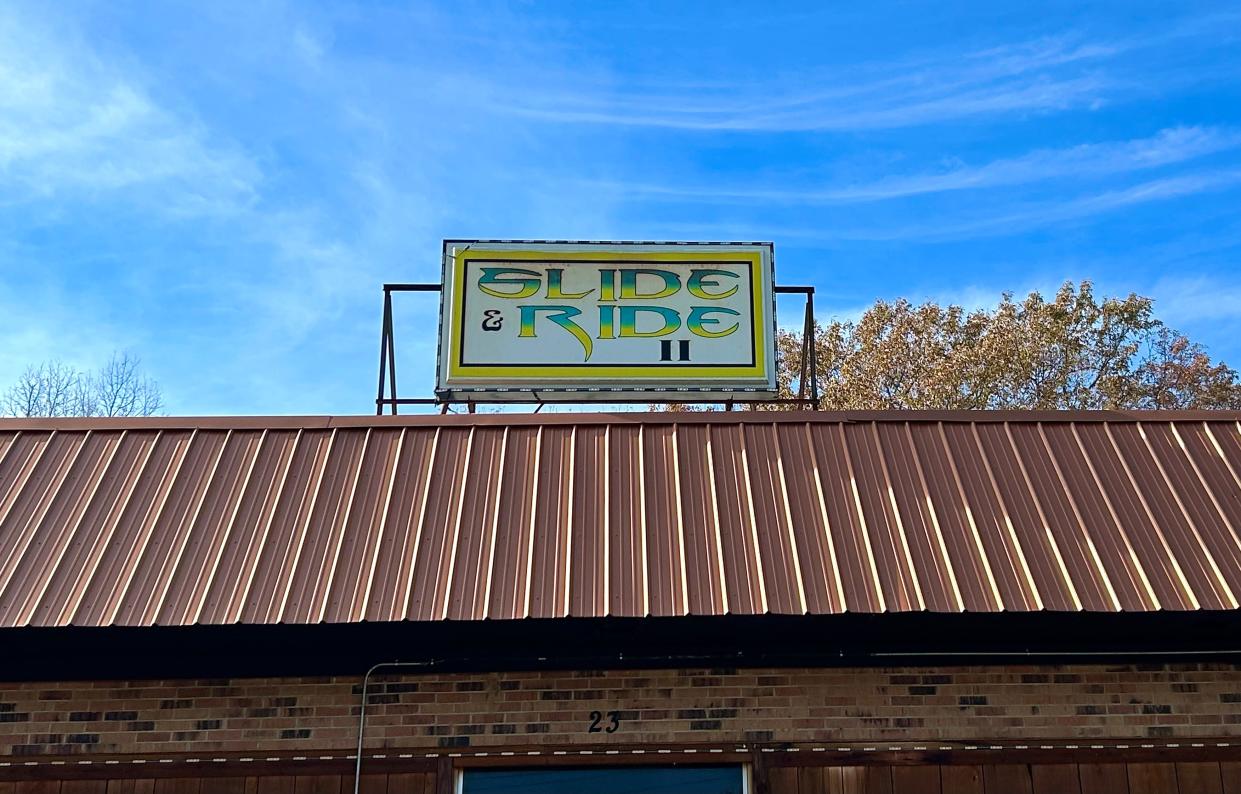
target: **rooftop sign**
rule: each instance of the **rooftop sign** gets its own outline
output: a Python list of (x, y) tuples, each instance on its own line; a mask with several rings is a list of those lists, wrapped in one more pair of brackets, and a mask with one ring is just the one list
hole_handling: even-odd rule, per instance
[(602, 400), (651, 399), (650, 392), (675, 391), (735, 399), (760, 399), (776, 393), (773, 296), (773, 246), (769, 243), (610, 243), (520, 242), (448, 240), (443, 249), (443, 285), (437, 389), (440, 396), (528, 399), (533, 391), (542, 400)]

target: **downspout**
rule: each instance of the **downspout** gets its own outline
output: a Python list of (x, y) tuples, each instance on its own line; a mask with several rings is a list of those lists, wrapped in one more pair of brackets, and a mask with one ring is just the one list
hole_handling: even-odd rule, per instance
[(369, 680), (373, 673), (383, 668), (426, 668), (435, 666), (439, 662), (434, 660), (426, 662), (381, 662), (374, 665), (368, 670), (364, 676), (362, 684), (357, 747), (355, 767), (355, 777), (354, 794), (360, 794), (360, 779), (363, 755), (363, 747)]

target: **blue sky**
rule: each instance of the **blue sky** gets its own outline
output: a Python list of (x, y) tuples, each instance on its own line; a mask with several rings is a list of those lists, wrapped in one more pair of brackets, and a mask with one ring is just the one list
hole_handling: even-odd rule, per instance
[[(0, 3), (0, 385), (28, 364), (50, 358), (93, 367), (115, 350), (132, 350), (162, 384), (171, 413), (369, 413), (373, 408), (382, 282), (436, 280), (443, 237), (775, 240), (778, 281), (816, 285), (821, 314), (852, 318), (878, 297), (993, 304), (1003, 291), (1052, 290), (1065, 279), (1093, 279), (1102, 292), (1149, 294), (1162, 318), (1205, 344), (1212, 355), (1241, 367), (1241, 3), (1227, 3), (606, 3)], [(435, 303), (410, 297), (397, 308), (402, 391), (430, 393)]]

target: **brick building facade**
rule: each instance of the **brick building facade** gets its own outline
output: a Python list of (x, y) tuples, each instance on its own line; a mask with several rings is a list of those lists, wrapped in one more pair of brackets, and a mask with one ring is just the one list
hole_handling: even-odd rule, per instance
[[(734, 415), (727, 417), (498, 417), (0, 422), (0, 794), (347, 794), (449, 794), (474, 770), (737, 766), (754, 794), (833, 792), (1241, 792), (1241, 535), (1241, 414)], [(366, 669), (399, 658), (405, 666)]]
[[(518, 742), (577, 747), (598, 745), (601, 731), (591, 732), (592, 713), (616, 714), (619, 727), (605, 738), (613, 744), (763, 746), (832, 744), (1087, 740), (1195, 740), (1234, 737), (1241, 748), (1241, 676), (1235, 666), (1223, 664), (1100, 665), (789, 669), (696, 669), (612, 671), (558, 671), (377, 677), (368, 695), (368, 747), (428, 753), (450, 748), (493, 750)], [(0, 719), (7, 723), (0, 755), (31, 756), (97, 753), (121, 755), (263, 751), (350, 751), (356, 743), (360, 694), (357, 677), (278, 679), (34, 683), (0, 686)]]

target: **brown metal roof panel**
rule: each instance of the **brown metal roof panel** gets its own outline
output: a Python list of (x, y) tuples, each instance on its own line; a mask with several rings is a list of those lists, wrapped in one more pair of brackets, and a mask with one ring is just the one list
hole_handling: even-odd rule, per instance
[(1041, 596), (1005, 503), (1000, 499), (990, 462), (975, 431), (977, 426), (971, 423), (940, 426), (969, 524), (978, 539), (1004, 608), (1010, 611), (1036, 611), (1043, 607)]
[[(19, 446), (23, 431), (13, 430), (6, 432), (0, 432), (0, 483), (8, 483), (13, 482), (4, 475), (12, 470), (13, 464), (9, 459), (10, 454)], [(13, 496), (10, 494), (0, 494), (0, 519), (3, 519), (3, 503)]]
[(1060, 611), (1116, 611), (1118, 606), (1105, 570), (1057, 476), (1057, 471), (1041, 435), (1031, 425), (1007, 423), (1003, 425), (980, 424), (976, 426), (979, 439), (991, 461), (995, 486), (1009, 509), (1014, 531), (1026, 555), (1026, 560), (1045, 609)]
[(954, 462), (950, 455), (941, 425), (912, 425), (910, 429), (914, 450), (927, 491), (927, 496), (935, 515), (959, 589), (964, 610), (979, 612), (999, 611), (1003, 605), (988, 559), (966, 504)]
[(859, 423), (841, 426), (846, 449), (851, 461), (857, 492), (857, 499), (865, 519), (863, 525), (867, 535), (868, 546), (875, 558), (877, 577), (886, 611), (919, 611), (922, 607), (918, 584), (915, 580), (911, 562), (911, 554), (899, 516), (893, 504), (893, 492), (884, 459), (885, 451), (879, 448), (874, 423)]
[(687, 611), (684, 572), (684, 538), (680, 507), (677, 456), (677, 425), (646, 426), (642, 430), (643, 503), (646, 552), (647, 593), (650, 614), (662, 616), (684, 615)]
[[(91, 449), (104, 436), (98, 433), (88, 432), (86, 433), (57, 433), (57, 438), (64, 440), (72, 439), (77, 448), (77, 453), (73, 457), (62, 461), (66, 468), (66, 480), (61, 484), (67, 487), (59, 490), (55, 498), (60, 504), (57, 510), (57, 524), (62, 524), (67, 520), (72, 521), (66, 513), (70, 501), (74, 499), (89, 499), (89, 495), (93, 495), (93, 489), (89, 489), (89, 494), (75, 493), (72, 479), (82, 478), (82, 470), (78, 468), (83, 459), (95, 458), (99, 451), (97, 446), (92, 454)], [(41, 568), (38, 572), (41, 578), (46, 579), (46, 584), (53, 584), (51, 580), (55, 574), (51, 568)], [(129, 581), (128, 572), (124, 572), (119, 576), (120, 582), (112, 582), (114, 587), (126, 587)], [(55, 453), (50, 449), (44, 459), (50, 459)], [(53, 608), (46, 611), (60, 613), (63, 605), (59, 608)], [(55, 532), (51, 526), (45, 532)], [(78, 486), (83, 485), (82, 480), (79, 480)], [(112, 439), (118, 438), (112, 433)], [(42, 562), (40, 566), (48, 563)]]
[(1202, 421), (1201, 426), (1203, 431), (1209, 439), (1218, 457), (1230, 471), (1236, 480), (1241, 483), (1241, 449), (1241, 421)]
[(1201, 486), (1182, 450), (1177, 448), (1178, 455), (1170, 455), (1173, 443), (1170, 428), (1163, 424), (1151, 426), (1136, 424), (1113, 429), (1113, 438), (1122, 445), (1126, 437), (1133, 443), (1141, 442), (1138, 455), (1128, 462), (1131, 477), (1136, 482), (1145, 505), (1176, 555), (1197, 596), (1201, 607), (1211, 609), (1236, 609), (1239, 603), (1216, 558), (1216, 552), (1229, 553), (1219, 547), (1214, 525), (1218, 523), (1218, 514), (1199, 510), (1194, 502), (1201, 496), (1195, 492)]
[(840, 576), (823, 503), (822, 488), (807, 426), (803, 424), (773, 424), (780, 456), (785, 491), (797, 556), (798, 570), (807, 612), (814, 614), (835, 614), (845, 611), (844, 598), (840, 588)]
[(70, 620), (118, 523), (127, 500), (135, 487), (139, 472), (153, 448), (156, 437), (154, 433), (141, 431), (125, 431), (120, 441), (88, 509), (82, 516), (59, 561), (43, 568), (41, 590), (32, 596), (36, 605), (27, 621), (34, 625), (63, 625)]
[(587, 617), (605, 614), (607, 605), (605, 564), (607, 535), (606, 519), (608, 494), (606, 428), (598, 425), (579, 427), (575, 435), (573, 480), (571, 536), (569, 546), (569, 615)]
[(1184, 520), (1184, 527), (1202, 547), (1214, 581), (1218, 582), (1222, 597), (1230, 608), (1237, 608), (1241, 603), (1241, 545), (1207, 489), (1195, 463), (1187, 455), (1184, 448), (1178, 445), (1169, 427), (1160, 427), (1156, 433), (1147, 432), (1147, 441), (1171, 486), (1171, 494), (1180, 515)]
[(800, 421), (675, 420), (545, 424), (460, 421), (298, 430), (220, 423), (196, 431), (108, 426), (4, 431), (0, 444), (0, 625), (105, 624), (380, 620), (583, 615), (653, 615), (914, 610), (1236, 608), (1241, 581), (1241, 438), (1236, 421), (1069, 421), (830, 422), (809, 414)]
[(560, 617), (567, 614), (568, 584), (566, 580), (572, 515), (571, 493), (573, 441), (573, 427), (550, 427), (540, 430), (540, 450), (534, 496), (534, 513), (530, 583), (528, 599), (528, 616), (543, 618)]
[(6, 457), (15, 442), (22, 433), (18, 430), (9, 430), (0, 432), (0, 468), (4, 467)]
[(104, 550), (71, 620), (74, 625), (109, 625), (114, 622), (117, 610), (130, 582), (142, 553), (150, 539), (152, 530), (189, 448), (193, 432), (170, 431), (159, 434), (149, 456), (142, 466), (134, 487), (125, 504), (115, 530)]
[(484, 618), (486, 602), (494, 556), (493, 550), (498, 519), (497, 508), (500, 483), (503, 476), (504, 432), (501, 428), (481, 427), (474, 430), (462, 498), (455, 553), (453, 561), (446, 617), (453, 620), (472, 620)]
[(1125, 453), (1115, 445), (1107, 424), (1075, 426), (1074, 431), (1088, 459), (1101, 496), (1116, 525), (1130, 544), (1161, 607), (1165, 609), (1194, 609), (1199, 606), (1193, 588), (1160, 529), (1154, 522), (1130, 476), (1125, 460)]
[(1027, 611), (1038, 609), (1039, 602), (1028, 576), (1024, 576), (1024, 561), (1003, 517), (987, 470), (969, 424), (940, 423), (938, 432), (948, 469), (945, 476), (946, 488), (954, 490), (963, 537), (962, 544), (976, 550), (982, 563), (983, 583), (990, 585), (996, 608), (1002, 610)]
[(152, 623), (174, 585), (174, 574), (211, 485), (231, 431), (197, 431), (154, 523), (149, 537), (129, 579), (129, 584), (114, 620), (121, 625), (148, 625)]
[(330, 451), (314, 494), (306, 532), (295, 559), (279, 620), (284, 623), (321, 623), (343, 539), (344, 527), (362, 469), (361, 463), (371, 436), (371, 430), (335, 430)]
[(25, 477), (14, 500), (0, 525), (0, 598), (4, 597), (4, 590), (48, 512), (55, 506), (55, 495), (73, 469), (77, 456), (85, 445), (87, 434), (55, 434), (28, 467), (23, 470)]
[(50, 444), (52, 432), (28, 432), (20, 434), (11, 442), (0, 462), (0, 481), (9, 485), (0, 495), (0, 545), (5, 544), (6, 527), (12, 528), (8, 518), (16, 502), (26, 492), (31, 474)]
[(700, 425), (677, 425), (676, 479), (679, 485), (679, 510), (685, 567), (684, 581), (687, 612), (697, 615), (714, 615), (727, 613), (722, 554), (708, 445), (708, 428)]
[[(1075, 611), (1082, 608), (1072, 578), (1048, 521), (1046, 513), (1038, 501), (1013, 439), (1011, 426), (999, 424), (976, 424), (972, 428), (976, 441), (986, 461), (989, 484), (996, 495), (1005, 530), (1012, 535), (1032, 582), (1032, 591), (1037, 594), (1041, 608), (1059, 611)], [(1100, 600), (1099, 607), (1105, 606), (1106, 602)]]
[(359, 474), (348, 505), (335, 567), (331, 574), (331, 584), (325, 594), (325, 607), (321, 620), (334, 623), (364, 620), (363, 607), (381, 539), (383, 518), (394, 485), (397, 457), (402, 441), (402, 429), (372, 429), (359, 464)]
[(881, 612), (885, 610), (875, 564), (858, 499), (855, 476), (846, 454), (840, 425), (832, 424), (814, 424), (809, 426), (812, 447), (823, 495), (828, 529), (840, 579), (839, 584), (846, 610), (856, 612)]
[(372, 621), (393, 621), (403, 619), (406, 611), (411, 579), (411, 570), (417, 549), (418, 534), (429, 482), (435, 473), (432, 464), (439, 431), (429, 428), (411, 428), (404, 431), (397, 452), (392, 485), (382, 516), (380, 536), (370, 579), (365, 585), (365, 595), (361, 605), (365, 619)]
[(443, 618), (459, 517), (472, 438), (472, 430), (463, 428), (441, 428), (438, 433), (426, 498), (417, 530), (417, 537), (408, 605), (402, 618), (410, 620), (438, 620)]
[(303, 543), (314, 500), (334, 438), (334, 431), (305, 431), (300, 434), (273, 513), (269, 531), (259, 552), (257, 565), (245, 596), (245, 606), (241, 614), (241, 623), (279, 623), (297, 557)]
[(226, 545), (232, 518), (240, 499), (262, 438), (261, 431), (246, 430), (230, 433), (207, 485), (202, 502), (191, 522), (183, 549), (172, 573), (167, 593), (154, 618), (154, 622), (163, 625), (179, 625), (196, 623), (203, 599), (215, 572), (220, 552)]
[(1139, 560), (1163, 609), (1193, 609), (1198, 607), (1195, 589), (1168, 542), (1162, 527), (1156, 522), (1140, 486), (1133, 478), (1130, 461), (1137, 455), (1148, 457), (1140, 439), (1122, 435), (1119, 442), (1107, 423), (1098, 426), (1075, 428), (1075, 432), (1091, 463), (1102, 494)]
[(536, 486), (537, 456), (539, 449), (538, 429), (533, 427), (508, 428), (504, 456), (504, 475), (500, 485), (495, 557), (488, 596), (486, 618), (517, 618), (526, 616), (528, 597), (529, 567), (532, 556), (531, 546), (534, 515), (534, 490)]
[(1221, 513), (1228, 521), (1235, 534), (1241, 535), (1241, 423), (1204, 423), (1200, 426), (1192, 426), (1194, 433), (1200, 428), (1210, 444), (1211, 452), (1197, 458), (1204, 480), (1210, 483)]
[(962, 608), (962, 602), (937, 517), (929, 500), (925, 483), (914, 449), (908, 425), (903, 423), (875, 424), (877, 439), (883, 454), (883, 465), (909, 556), (912, 561), (912, 576), (925, 609), (937, 612), (959, 612)]
[[(1235, 597), (1241, 592), (1241, 528), (1232, 516), (1241, 515), (1241, 484), (1236, 483), (1205, 437), (1205, 432), (1200, 424), (1178, 427), (1170, 424), (1159, 432), (1147, 433), (1157, 456), (1164, 460), (1166, 471), (1181, 473), (1174, 478), (1182, 503), (1194, 526), (1198, 528), (1219, 566), (1222, 575)], [(1183, 460), (1185, 465), (1179, 467), (1172, 461)]]
[(607, 572), (610, 597), (606, 615), (638, 617), (647, 615), (644, 515), (642, 490), (641, 439), (639, 426), (613, 426), (608, 428), (608, 515)]
[(744, 456), (744, 444), (741, 426), (713, 426), (709, 434), (715, 494), (717, 505), (729, 614), (762, 614), (768, 611), (753, 515), (753, 507)]
[(806, 602), (788, 502), (782, 455), (778, 445), (774, 425), (745, 425), (742, 432), (745, 446), (745, 463), (754, 520), (754, 528), (765, 590), (768, 612), (779, 614), (805, 614)]
[(291, 430), (264, 431), (229, 527), (227, 541), (219, 551), (197, 620), (202, 623), (215, 624), (231, 623), (238, 620), (273, 522), (274, 513), (289, 471), (299, 432)]
[(47, 471), (45, 460), (40, 460), (29, 482), (40, 492), (19, 501), (0, 530), (0, 546), (4, 555), (0, 560), (0, 625), (13, 626), (24, 625), (23, 614), (32, 589), (40, 589), (39, 583), (30, 581), (32, 576), (45, 580), (47, 572), (34, 567), (66, 531), (63, 515), (73, 505), (57, 497), (62, 493), (72, 499), (73, 493), (91, 474), (81, 469), (91, 467), (92, 459), (97, 458), (102, 436), (89, 434), (59, 434), (56, 441), (64, 460), (63, 470)]
[(1151, 610), (1162, 607), (1149, 582), (1147, 574), (1127, 535), (1122, 531), (1093, 471), (1091, 463), (1072, 426), (1039, 426), (1039, 432), (1059, 475), (1066, 496), (1070, 500), (1092, 550), (1096, 553), (1118, 602), (1122, 609)]
[(97, 494), (98, 488), (120, 442), (120, 433), (92, 433), (84, 439), (71, 467), (51, 498), (48, 508), (39, 522), (33, 526), (22, 549), (0, 565), (0, 625), (25, 626), (41, 595), (53, 578), (55, 569), (69, 545), (80, 521)]

